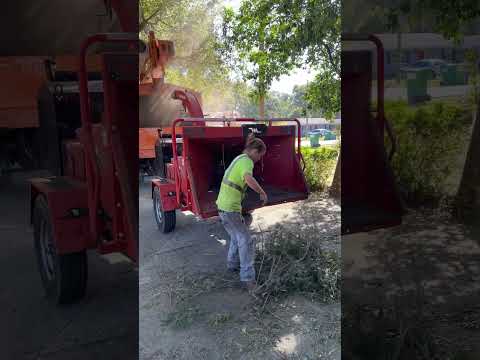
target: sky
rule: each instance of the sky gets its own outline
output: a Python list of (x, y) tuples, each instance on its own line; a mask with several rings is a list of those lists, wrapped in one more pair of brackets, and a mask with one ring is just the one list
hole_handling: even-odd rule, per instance
[[(312, 80), (313, 80), (315, 74), (309, 69), (304, 69), (298, 68), (288, 75), (281, 76), (279, 80), (272, 82), (271, 90), (279, 92), (288, 93), (292, 93), (293, 87), (296, 85), (303, 85)], [(224, 4), (233, 7), (233, 9), (238, 10), (242, 0), (224, 0)]]

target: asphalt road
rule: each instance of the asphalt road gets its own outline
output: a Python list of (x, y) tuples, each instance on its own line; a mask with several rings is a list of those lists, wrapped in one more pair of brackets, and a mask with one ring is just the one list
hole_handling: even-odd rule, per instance
[(138, 359), (138, 272), (131, 262), (120, 256), (101, 257), (94, 252), (89, 253), (89, 277), (86, 298), (80, 303), (65, 307), (55, 307), (46, 301), (41, 283), (34, 254), (32, 230), (29, 224), (29, 196), (27, 179), (35, 174), (16, 173), (6, 177), (0, 177), (0, 261), (2, 273), (2, 284), (0, 288), (0, 306), (2, 310), (2, 318), (0, 322), (0, 339), (1, 359), (17, 360), (30, 359), (54, 360), (61, 359), (77, 360), (92, 359)]

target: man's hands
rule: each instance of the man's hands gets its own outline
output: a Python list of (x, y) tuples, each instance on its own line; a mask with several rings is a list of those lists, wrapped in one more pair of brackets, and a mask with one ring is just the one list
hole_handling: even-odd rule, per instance
[(266, 205), (268, 201), (268, 196), (253, 176), (249, 174), (245, 174), (244, 178), (248, 186), (251, 188), (260, 195), (260, 196), (261, 201), (262, 199), (263, 205)]
[(262, 190), (259, 195), (260, 195), (260, 199), (262, 200), (264, 206), (265, 205), (268, 203), (268, 197), (264, 190), (262, 188)]

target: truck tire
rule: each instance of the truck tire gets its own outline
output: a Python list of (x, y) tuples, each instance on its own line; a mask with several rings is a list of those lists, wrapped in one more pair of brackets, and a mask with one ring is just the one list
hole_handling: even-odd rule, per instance
[(57, 305), (74, 303), (83, 298), (85, 294), (88, 274), (87, 256), (85, 251), (61, 255), (57, 253), (52, 231), (52, 226), (49, 208), (45, 197), (40, 195), (36, 198), (33, 213), (34, 237), (35, 251), (39, 270), (42, 282), (48, 299)]
[(173, 231), (176, 225), (176, 210), (167, 211), (163, 211), (162, 206), (160, 194), (158, 187), (155, 187), (153, 197), (154, 216), (158, 227), (163, 233), (168, 233)]

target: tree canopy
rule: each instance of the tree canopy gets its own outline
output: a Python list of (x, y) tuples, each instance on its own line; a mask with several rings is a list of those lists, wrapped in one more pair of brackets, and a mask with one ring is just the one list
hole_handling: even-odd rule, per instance
[[(167, 68), (166, 80), (171, 83), (191, 88), (201, 92), (204, 105), (207, 111), (214, 112), (236, 108), (241, 109), (245, 116), (264, 116), (255, 105), (260, 99), (269, 116), (304, 116), (301, 114), (333, 114), (339, 110), (340, 73), (340, 2), (336, 0), (263, 0), (243, 1), (238, 12), (223, 7), (223, 2), (218, 0), (140, 0), (139, 18), (141, 37), (146, 39), (149, 31), (154, 31), (158, 39), (173, 40), (177, 54)], [(298, 87), (290, 96), (269, 92), (272, 82), (299, 67), (308, 67), (318, 74), (307, 86)], [(239, 78), (245, 83), (240, 84)]]
[(392, 0), (388, 1), (378, 0), (368, 0), (360, 2), (355, 0), (344, 0), (342, 10), (343, 32), (368, 32), (375, 33), (387, 31), (416, 32), (436, 32), (441, 34), (446, 38), (459, 40), (464, 33), (469, 33), (472, 22), (480, 16), (480, 3), (476, 0), (460, 0), (456, 1), (446, 0)]
[(226, 90), (229, 78), (227, 69), (218, 51), (218, 41), (215, 30), (215, 22), (221, 14), (220, 0), (140, 0), (140, 34), (141, 38), (147, 38), (149, 31), (154, 31), (157, 38), (170, 40), (174, 42), (176, 55), (166, 69), (166, 78), (168, 82), (200, 91), (205, 105), (211, 105), (218, 97), (218, 93)]
[[(277, 79), (282, 75), (287, 74), (294, 68), (308, 65), (324, 74), (339, 74), (340, 69), (340, 5), (339, 1), (319, 0), (255, 0), (251, 1), (243, 1), (237, 13), (230, 8), (224, 9), (223, 41), (227, 56), (226, 61), (230, 61), (239, 71), (244, 80), (251, 80), (255, 87), (256, 94), (260, 100), (260, 108), (262, 108), (264, 98), (273, 81)], [(324, 93), (324, 101), (311, 103), (314, 107), (323, 104), (331, 105), (328, 100), (335, 100), (336, 96), (329, 97), (330, 94)], [(315, 81), (317, 88), (324, 87), (322, 83), (326, 76), (317, 76)]]

